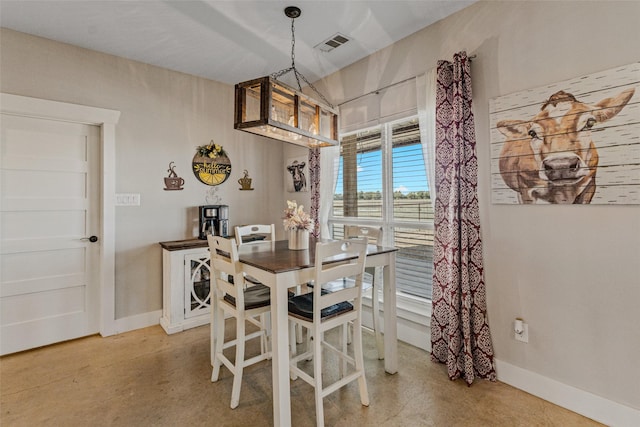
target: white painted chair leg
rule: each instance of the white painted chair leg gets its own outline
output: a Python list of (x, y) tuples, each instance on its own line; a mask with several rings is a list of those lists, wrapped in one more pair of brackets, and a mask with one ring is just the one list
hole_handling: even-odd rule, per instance
[(369, 406), (369, 398), (365, 375), (364, 366), (362, 342), (362, 329), (360, 324), (354, 324), (354, 351), (355, 367), (356, 371), (360, 372), (360, 376), (358, 380), (361, 402), (363, 406)]
[(322, 383), (322, 360), (321, 349), (322, 334), (318, 333), (319, 336), (315, 337), (313, 345), (314, 345), (314, 381), (316, 413), (317, 425), (319, 427), (324, 427), (324, 418), (323, 403), (322, 390), (323, 392)]
[(234, 409), (238, 406), (242, 382), (244, 364), (245, 340), (241, 338), (245, 336), (245, 322), (241, 321), (238, 321), (236, 331), (236, 354), (234, 368), (234, 377), (232, 389), (232, 394), (230, 407)]
[(224, 337), (224, 312), (219, 306), (216, 311), (216, 315), (215, 324), (215, 334), (216, 337), (215, 342), (214, 361), (211, 379), (212, 382), (216, 382), (218, 380), (221, 366), (222, 363), (218, 356), (223, 351)]
[(381, 331), (380, 318), (380, 312), (379, 295), (379, 278), (375, 278), (373, 281), (372, 290), (372, 320), (376, 343), (377, 350), (378, 354), (378, 359), (383, 361), (384, 357), (384, 344), (382, 335)]
[[(295, 338), (295, 343), (299, 344), (303, 342), (303, 328), (300, 324), (296, 324), (295, 331), (296, 331)], [(301, 285), (296, 286), (296, 295), (301, 295), (302, 289)]]
[[(340, 347), (343, 354), (347, 354), (347, 347), (348, 341), (347, 336), (352, 326), (348, 324), (342, 324), (340, 327), (341, 330)], [(344, 357), (340, 357), (341, 360), (339, 370), (340, 378), (344, 378), (347, 373), (348, 368), (347, 361)]]
[[(301, 328), (301, 326), (292, 321), (289, 321), (289, 346), (290, 360), (294, 358), (297, 353), (297, 349), (295, 337), (296, 333), (296, 329)], [(294, 381), (298, 378), (297, 374), (292, 370), (290, 368), (290, 379)], [(297, 366), (297, 362), (295, 365)]]

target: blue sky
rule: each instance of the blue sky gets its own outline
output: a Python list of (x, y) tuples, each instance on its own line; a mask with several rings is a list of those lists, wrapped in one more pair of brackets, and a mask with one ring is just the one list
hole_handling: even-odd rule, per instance
[[(393, 181), (394, 191), (400, 191), (404, 193), (419, 191), (427, 191), (428, 187), (421, 145), (419, 143), (395, 148), (393, 152), (395, 165), (393, 169), (394, 173)], [(375, 151), (366, 153), (358, 154), (358, 182), (360, 191), (376, 191), (381, 190), (382, 181), (381, 176), (381, 151)], [(336, 194), (343, 194), (343, 189), (342, 172), (338, 177), (336, 188)], [(342, 158), (339, 169), (342, 170)]]

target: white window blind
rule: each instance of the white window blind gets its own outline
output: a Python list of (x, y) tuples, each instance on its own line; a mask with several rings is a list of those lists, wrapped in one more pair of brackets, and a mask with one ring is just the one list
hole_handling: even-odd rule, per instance
[(340, 132), (348, 133), (364, 129), (384, 123), (415, 115), (417, 110), (416, 79), (412, 78), (359, 97), (340, 105)]

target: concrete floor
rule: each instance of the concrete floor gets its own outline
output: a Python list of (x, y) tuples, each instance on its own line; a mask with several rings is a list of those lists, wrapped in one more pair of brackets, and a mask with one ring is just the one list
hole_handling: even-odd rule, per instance
[[(24, 426), (270, 426), (272, 422), (271, 377), (270, 361), (261, 362), (245, 370), (239, 407), (234, 410), (229, 409), (232, 380), (230, 373), (223, 367), (219, 382), (211, 383), (208, 325), (168, 336), (157, 326), (105, 338), (94, 336), (7, 356), (0, 358), (0, 423), (3, 427)], [(371, 406), (361, 407), (356, 381), (324, 399), (325, 425), (330, 426), (593, 426), (600, 424), (502, 383), (478, 380), (469, 388), (462, 380), (449, 381), (444, 366), (430, 362), (428, 353), (403, 343), (399, 347), (399, 374), (385, 374), (383, 361), (378, 361), (372, 335), (364, 332), (365, 360)], [(300, 379), (291, 384), (293, 426), (315, 426), (314, 390)]]

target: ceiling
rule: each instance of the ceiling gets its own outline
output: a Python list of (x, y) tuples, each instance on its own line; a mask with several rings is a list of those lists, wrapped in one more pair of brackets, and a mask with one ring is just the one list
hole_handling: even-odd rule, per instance
[[(153, 0), (130, 1), (78, 0), (74, 1), (0, 0), (0, 26), (7, 28), (169, 69), (231, 84), (267, 75), (291, 66), (291, 19), (284, 15), (284, 7), (292, 5), (299, 6), (303, 14), (295, 20), (295, 68), (311, 81), (315, 81), (381, 49), (467, 6), (477, 0), (368, 1), (290, 0), (242, 0), (230, 1), (194, 0), (169, 1)], [(347, 36), (351, 40), (329, 53), (313, 48), (337, 33)]]

